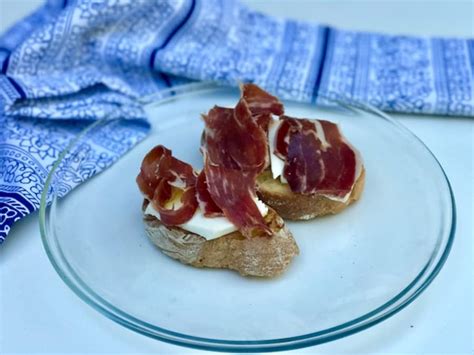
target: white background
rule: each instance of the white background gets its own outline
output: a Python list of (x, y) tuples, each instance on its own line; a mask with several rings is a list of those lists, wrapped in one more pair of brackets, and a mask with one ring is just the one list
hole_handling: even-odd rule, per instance
[[(444, 268), (429, 288), (416, 300), (398, 314), (378, 325), (355, 335), (331, 343), (287, 353), (360, 353), (474, 353), (473, 302), (473, 202), (474, 118), (454, 118), (407, 115), (396, 115), (398, 119), (422, 139), (438, 158), (452, 183), (457, 203), (458, 219), (456, 239), (450, 256)], [(80, 300), (58, 277), (49, 262), (41, 244), (36, 213), (17, 223), (7, 240), (0, 248), (0, 353), (137, 353), (184, 354), (205, 353), (159, 342), (134, 333), (105, 318)], [(344, 28), (425, 35), (464, 36), (474, 37), (474, 6), (472, 1), (383, 1), (335, 0), (331, 1), (247, 0), (253, 7), (272, 14), (329, 23)], [(33, 0), (0, 0), (0, 28), (1, 32), (43, 2)]]

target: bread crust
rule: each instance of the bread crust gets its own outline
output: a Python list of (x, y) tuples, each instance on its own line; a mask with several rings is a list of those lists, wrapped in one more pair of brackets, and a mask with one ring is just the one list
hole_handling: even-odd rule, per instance
[(292, 220), (306, 220), (321, 216), (338, 213), (344, 209), (349, 205), (359, 199), (363, 190), (365, 181), (365, 170), (363, 166), (361, 172), (356, 182), (349, 198), (346, 202), (336, 201), (320, 194), (309, 195), (305, 195), (292, 192), (288, 184), (283, 184), (278, 180), (273, 178), (272, 173), (268, 170), (259, 175), (257, 179), (257, 193), (260, 199), (277, 212), (282, 218)]
[[(154, 216), (144, 215), (145, 230), (150, 240), (165, 254), (183, 263), (202, 268), (222, 268), (238, 271), (242, 276), (274, 277), (283, 273), (288, 267), (292, 259), (299, 254), (299, 249), (292, 235), (285, 225), (283, 220), (274, 210), (270, 209), (264, 220), (275, 234), (271, 237), (265, 236), (246, 238), (238, 231), (230, 233), (224, 236), (211, 240), (207, 240), (203, 237), (177, 227), (168, 227), (164, 225)], [(148, 202), (144, 200), (143, 212)]]

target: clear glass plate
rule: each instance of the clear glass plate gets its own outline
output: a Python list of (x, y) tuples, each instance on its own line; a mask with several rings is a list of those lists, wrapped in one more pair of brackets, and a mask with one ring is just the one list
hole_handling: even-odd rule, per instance
[(233, 271), (193, 268), (168, 258), (150, 243), (145, 235), (140, 208), (142, 199), (135, 182), (142, 158), (151, 147), (162, 144), (172, 149), (176, 156), (200, 168), (203, 162), (198, 150), (203, 123), (198, 117), (214, 105), (233, 106), (238, 98), (238, 90), (211, 86), (198, 86), (181, 88), (172, 98), (156, 101), (147, 108), (152, 126), (151, 135), (110, 168), (81, 185), (61, 200), (56, 199), (62, 180), (56, 169), (59, 164), (80, 163), (80, 145), (97, 130), (111, 121), (99, 121), (86, 129), (68, 149), (76, 158), (57, 162), (48, 179), (45, 191), (51, 191), (53, 197), (51, 206), (46, 206), (45, 192), (40, 212), (40, 226), (45, 249), (58, 274), (77, 295), (101, 313), (128, 328), (156, 339), (185, 346), (213, 350), (244, 352), (292, 349), (323, 343), (355, 333), (378, 323), (396, 313), (411, 302), (430, 284), (445, 262), (454, 238), (455, 207), (450, 185), (440, 165), (424, 144), (404, 127), (377, 110), (363, 105), (347, 106), (333, 101), (332, 109), (285, 101), (286, 113), (298, 117), (323, 118), (339, 122), (345, 135), (361, 152), (366, 169), (365, 190), (360, 200), (339, 214), (306, 222), (288, 222), (301, 251), (283, 276), (273, 279), (243, 278)]

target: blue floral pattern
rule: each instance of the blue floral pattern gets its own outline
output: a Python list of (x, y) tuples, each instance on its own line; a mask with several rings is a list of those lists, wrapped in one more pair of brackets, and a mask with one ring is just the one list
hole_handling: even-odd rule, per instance
[[(31, 118), (16, 118), (2, 115), (0, 119), (0, 124), (3, 128), (0, 134), (0, 242), (4, 240), (9, 231), (11, 226), (15, 221), (39, 208), (42, 190), (48, 174), (54, 163), (70, 141), (81, 131), (89, 125), (91, 121), (79, 120), (38, 120)], [(60, 197), (64, 195), (76, 186), (109, 166), (146, 136), (149, 126), (143, 119), (134, 120), (111, 120), (106, 122), (100, 131), (89, 137), (88, 141), (81, 144), (79, 148), (66, 157), (63, 164), (59, 166), (58, 172), (62, 177), (61, 184), (58, 188)]]
[(341, 99), (365, 101), (387, 111), (473, 116), (474, 112), (474, 41), (465, 39), (398, 36), (341, 30), (318, 24), (275, 18), (251, 10), (236, 0), (51, 0), (33, 14), (16, 24), (0, 38), (0, 228), (0, 243), (5, 238), (14, 222), (39, 207), (40, 195), (48, 173), (61, 152), (72, 139), (93, 120), (106, 118), (111, 120), (65, 159), (59, 170), (63, 177), (59, 193), (63, 196), (76, 186), (109, 166), (146, 135), (148, 128), (140, 98), (167, 92), (170, 87), (195, 80), (215, 81), (235, 86), (239, 80), (255, 82), (281, 97), (306, 102), (320, 102), (327, 95)]
[(353, 99), (371, 104), (385, 111), (450, 115), (474, 116), (474, 75), (473, 70), (474, 58), (469, 50), (470, 40), (459, 39), (397, 36), (338, 30), (331, 30), (323, 71), (323, 78), (318, 91), (340, 99)]

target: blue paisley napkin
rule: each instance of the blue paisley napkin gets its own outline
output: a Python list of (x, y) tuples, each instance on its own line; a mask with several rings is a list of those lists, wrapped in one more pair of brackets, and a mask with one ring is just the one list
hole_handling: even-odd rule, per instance
[(125, 119), (108, 126), (88, 143), (85, 163), (66, 173), (62, 196), (88, 178), (106, 168), (145, 136), (148, 128), (142, 108), (136, 99), (193, 80), (215, 81), (232, 85), (239, 81), (252, 81), (283, 98), (316, 103), (319, 93), (367, 102), (387, 111), (473, 116), (474, 112), (474, 41), (465, 39), (398, 36), (340, 30), (322, 25), (275, 18), (256, 12), (234, 0), (62, 0), (48, 2), (40, 9), (11, 28), (0, 39), (0, 242), (4, 240), (14, 222), (37, 209), (47, 174), (60, 152), (73, 137), (94, 119), (106, 117)]

